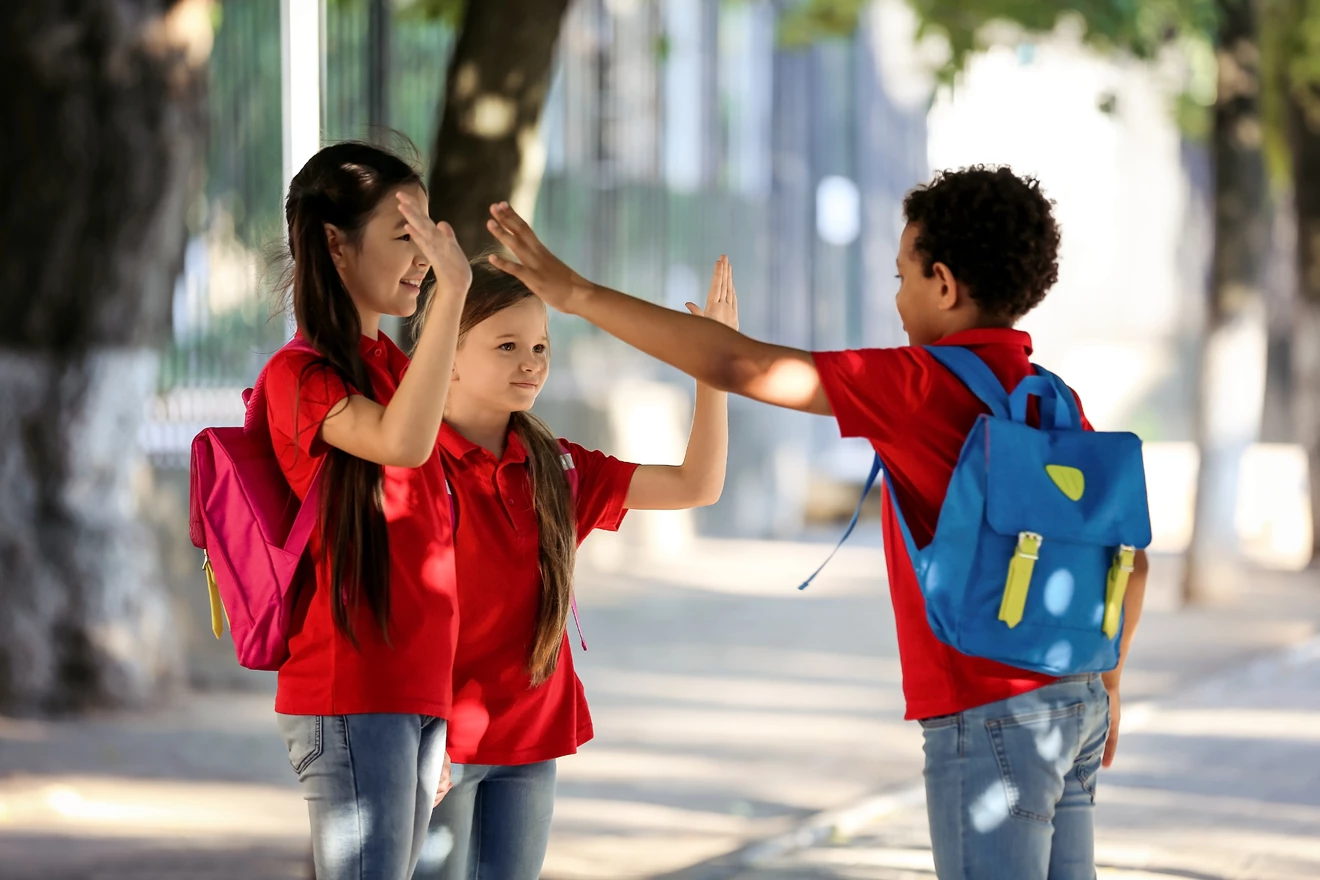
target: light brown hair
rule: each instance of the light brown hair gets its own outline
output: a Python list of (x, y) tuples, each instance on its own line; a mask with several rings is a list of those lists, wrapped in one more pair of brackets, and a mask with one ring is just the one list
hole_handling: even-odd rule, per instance
[[(509, 424), (527, 451), (529, 476), (538, 526), (541, 591), (539, 611), (534, 638), (529, 650), (528, 668), (534, 686), (545, 683), (557, 668), (570, 610), (577, 543), (575, 506), (561, 459), (563, 452), (557, 438), (542, 420), (528, 412), (513, 412)], [(487, 254), (472, 259), (472, 281), (460, 320), (459, 345), (474, 327), (500, 312), (534, 296), (520, 280), (490, 265)], [(429, 301), (418, 316), (418, 337), (429, 312)]]

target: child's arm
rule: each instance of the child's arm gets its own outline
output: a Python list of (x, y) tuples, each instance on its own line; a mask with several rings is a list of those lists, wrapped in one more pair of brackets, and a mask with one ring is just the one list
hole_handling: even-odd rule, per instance
[(448, 224), (431, 222), (423, 209), (408, 195), (399, 193), (399, 208), (407, 222), (405, 229), (419, 247), (436, 276), (431, 320), (427, 321), (409, 367), (387, 407), (359, 395), (349, 395), (328, 413), (321, 424), (321, 438), (329, 445), (376, 464), (417, 468), (428, 460), (434, 449), (444, 410), (455, 355), (459, 322), (471, 277), (471, 269)]
[[(691, 432), (683, 463), (679, 466), (639, 466), (634, 472), (624, 504), (625, 509), (685, 509), (714, 504), (721, 495), (725, 478), (728, 448), (727, 394), (703, 383), (698, 383)], [(687, 308), (704, 323), (718, 322), (725, 327), (737, 329), (737, 305), (728, 259), (722, 256), (715, 266), (705, 311), (689, 302)]]
[(585, 281), (545, 248), (527, 224), (505, 202), (492, 207), (491, 233), (515, 255), (517, 262), (493, 255), (492, 264), (518, 278), (553, 308), (582, 317), (634, 347), (685, 372), (704, 384), (777, 406), (830, 416), (832, 412), (810, 353), (754, 340), (727, 326), (671, 310)]
[(1103, 767), (1111, 767), (1117, 747), (1121, 710), (1119, 687), (1121, 675), (1126, 662), (1131, 642), (1142, 614), (1148, 571), (1148, 559), (1145, 551), (1138, 551), (1134, 558), (1134, 569), (1129, 578), (1124, 599), (1124, 623), (1120, 646), (1120, 655), (1118, 664), (1114, 670), (1103, 674), (1102, 679), (1110, 698), (1110, 729), (1102, 762)]

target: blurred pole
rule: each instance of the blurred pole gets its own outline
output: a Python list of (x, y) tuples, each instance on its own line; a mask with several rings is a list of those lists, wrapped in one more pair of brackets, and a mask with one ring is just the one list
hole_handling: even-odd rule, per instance
[(1195, 603), (1229, 599), (1239, 592), (1246, 572), (1235, 523), (1241, 456), (1259, 434), (1265, 382), (1266, 332), (1262, 291), (1268, 239), (1261, 97), (1258, 3), (1253, 0), (1219, 0), (1216, 48), (1218, 83), (1212, 138), (1214, 170), (1214, 246), (1211, 285), (1201, 357), (1195, 428), (1200, 456), (1192, 540), (1187, 554), (1182, 594), (1185, 601)]
[(1292, 348), (1294, 417), (1299, 440), (1307, 451), (1312, 519), (1312, 566), (1320, 562), (1320, 83), (1290, 83), (1287, 97), (1297, 239), (1296, 276), (1299, 293)]
[[(322, 95), (324, 0), (281, 0), (281, 70), (282, 74), (283, 194), (287, 192), (292, 178), (320, 148)], [(290, 335), (296, 327), (293, 311), (288, 309), (286, 318)]]
[(369, 139), (377, 143), (384, 143), (389, 125), (389, 78), (390, 14), (391, 0), (368, 0), (368, 19), (366, 73), (366, 99)]

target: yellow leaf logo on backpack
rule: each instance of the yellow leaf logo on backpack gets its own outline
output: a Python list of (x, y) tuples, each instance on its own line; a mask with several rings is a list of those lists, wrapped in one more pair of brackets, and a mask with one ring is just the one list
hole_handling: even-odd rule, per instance
[(1057, 465), (1046, 465), (1046, 472), (1063, 494), (1073, 501), (1078, 501), (1083, 496), (1085, 488), (1085, 480), (1082, 471), (1076, 468)]

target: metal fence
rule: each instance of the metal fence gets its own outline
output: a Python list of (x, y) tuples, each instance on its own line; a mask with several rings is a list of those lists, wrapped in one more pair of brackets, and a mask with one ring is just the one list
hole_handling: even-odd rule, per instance
[[(924, 108), (903, 109), (892, 104), (876, 53), (882, 42), (869, 15), (857, 37), (790, 51), (777, 42), (778, 4), (769, 0), (636, 0), (575, 0), (566, 18), (541, 131), (546, 163), (534, 221), (550, 245), (591, 278), (676, 307), (703, 299), (712, 265), (721, 252), (732, 258), (745, 329), (755, 334), (814, 349), (900, 342), (901, 335), (889, 301), (900, 200), (908, 185), (927, 174)], [(180, 460), (195, 426), (242, 418), (237, 395), (219, 391), (247, 385), (287, 332), (287, 322), (273, 296), (267, 255), (282, 242), (281, 88), (279, 5), (271, 0), (224, 0), (211, 61), (211, 134), (205, 191), (176, 297), (174, 338), (165, 356), (148, 446), (159, 460)], [(323, 134), (326, 140), (372, 137), (381, 124), (411, 139), (424, 164), (432, 147), (454, 31), (391, 0), (326, 0), (324, 23)], [(557, 321), (554, 332), (560, 359), (596, 332), (581, 322)], [(824, 425), (809, 430), (794, 422), (800, 456), (838, 440)], [(757, 452), (767, 472), (783, 470), (768, 447)], [(785, 427), (757, 422), (756, 433), (775, 436)]]

